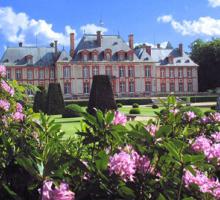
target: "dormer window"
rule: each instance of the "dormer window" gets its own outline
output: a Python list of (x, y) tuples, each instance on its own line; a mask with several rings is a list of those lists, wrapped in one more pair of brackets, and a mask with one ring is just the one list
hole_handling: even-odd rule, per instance
[(10, 61), (7, 59), (6, 59), (2, 62), (7, 63)]
[(129, 61), (132, 61), (133, 59), (133, 51), (129, 51), (128, 53), (127, 51), (127, 57)]
[(118, 54), (118, 59), (119, 61), (123, 61), (124, 59), (124, 52), (123, 51), (119, 51)]
[(88, 60), (88, 55), (86, 54), (83, 55), (83, 60), (84, 62)]
[(82, 57), (82, 61), (86, 62), (87, 60), (88, 62), (89, 56), (89, 52), (86, 50), (85, 50), (81, 52)]
[(26, 58), (27, 65), (33, 65), (33, 56), (31, 55), (27, 55)]
[(93, 61), (97, 61), (98, 59), (98, 52), (99, 51), (95, 50), (91, 53), (91, 56)]
[(104, 53), (105, 59), (105, 60), (110, 61), (111, 59), (112, 53), (111, 49), (106, 49)]
[(189, 63), (190, 61), (188, 58), (185, 62), (185, 63)]
[(175, 62), (177, 63), (181, 63), (181, 60), (179, 59)]

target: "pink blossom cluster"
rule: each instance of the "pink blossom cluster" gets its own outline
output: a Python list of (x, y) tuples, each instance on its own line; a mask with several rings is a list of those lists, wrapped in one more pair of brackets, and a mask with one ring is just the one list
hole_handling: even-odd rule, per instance
[(1, 88), (5, 90), (10, 96), (13, 96), (15, 91), (14, 90), (13, 88), (9, 86), (7, 82), (3, 80), (1, 80)]
[(2, 65), (0, 65), (0, 77), (5, 77), (6, 75), (6, 67)]
[(66, 183), (61, 183), (58, 188), (57, 185), (54, 189), (52, 188), (53, 184), (53, 182), (51, 181), (45, 181), (43, 185), (42, 198), (42, 200), (74, 200), (75, 198), (75, 194), (71, 191), (69, 189), (69, 185)]
[(220, 113), (216, 112), (215, 113), (211, 113), (209, 116), (209, 118), (210, 122), (217, 123), (215, 122), (220, 122)]
[(211, 135), (211, 139), (208, 138), (204, 136), (201, 136), (197, 137), (192, 145), (192, 149), (196, 152), (203, 152), (209, 162), (210, 160), (216, 159), (219, 166), (220, 164), (220, 132), (216, 132)]
[(172, 109), (169, 111), (175, 115), (178, 113), (179, 113), (180, 110), (176, 108)]
[(158, 131), (158, 127), (155, 125), (153, 124), (151, 124), (145, 127), (145, 129), (149, 132), (151, 136), (155, 136), (156, 132)]
[(153, 168), (150, 164), (150, 161), (148, 157), (146, 156), (140, 156), (132, 147), (128, 145), (122, 150), (118, 153), (114, 154), (111, 158), (110, 156), (109, 164), (109, 168), (110, 174), (113, 174), (114, 173), (122, 178), (125, 182), (128, 181), (134, 181), (135, 177), (135, 174), (138, 173), (144, 174), (148, 172), (151, 173), (153, 172)]
[(190, 111), (186, 112), (184, 112), (184, 120), (189, 121), (187, 122), (191, 122), (194, 118), (195, 120), (196, 116), (194, 112)]
[(0, 109), (1, 107), (4, 111), (8, 111), (10, 107), (10, 103), (6, 100), (4, 100), (0, 99)]
[(201, 124), (206, 124), (210, 123), (210, 118), (206, 116), (203, 116), (200, 120)]
[(19, 103), (17, 103), (16, 106), (16, 112), (12, 113), (12, 117), (14, 120), (19, 122), (24, 120), (25, 116), (23, 113), (23, 106)]
[(197, 185), (200, 191), (200, 192), (205, 193), (209, 193), (215, 197), (217, 199), (219, 199), (220, 197), (220, 184), (218, 180), (208, 178), (205, 174), (198, 170), (195, 170), (195, 177), (190, 171), (186, 170), (183, 177), (184, 185), (185, 183), (186, 188), (189, 188), (190, 185), (193, 184)]
[(115, 111), (115, 116), (114, 117), (113, 124), (116, 125), (121, 124), (122, 125), (126, 125), (127, 120), (126, 116), (118, 111)]

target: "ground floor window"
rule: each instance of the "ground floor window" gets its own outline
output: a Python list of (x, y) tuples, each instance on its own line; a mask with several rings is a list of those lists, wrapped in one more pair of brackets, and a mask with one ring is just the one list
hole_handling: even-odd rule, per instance
[(187, 90), (188, 88), (188, 92), (192, 92), (193, 90), (193, 86), (191, 82), (189, 82), (188, 85)]
[(89, 83), (85, 82), (84, 84), (83, 82), (83, 93), (85, 94), (89, 94)]
[(120, 82), (119, 87), (119, 92), (121, 93), (125, 93), (126, 92), (125, 83), (126, 82)]
[(161, 92), (165, 93), (166, 91), (166, 84), (165, 83), (161, 83)]
[(129, 82), (129, 92), (132, 93), (134, 92), (134, 82)]
[(146, 93), (150, 93), (151, 91), (151, 83), (150, 82), (146, 82), (145, 87), (145, 89)]
[(183, 83), (179, 83), (179, 92), (183, 92), (184, 90)]
[(170, 92), (175, 92), (175, 84), (174, 83), (170, 83)]
[(64, 83), (64, 94), (70, 94), (71, 92), (71, 84), (69, 82), (65, 82), (67, 83)]

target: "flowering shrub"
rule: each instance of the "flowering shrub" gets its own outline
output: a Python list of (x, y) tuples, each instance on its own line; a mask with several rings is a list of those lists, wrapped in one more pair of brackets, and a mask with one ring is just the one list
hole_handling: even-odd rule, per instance
[(84, 200), (97, 199), (157, 199), (161, 200), (168, 199), (220, 199), (219, 167), (220, 161), (220, 132), (219, 128), (220, 120), (220, 113), (211, 113), (201, 117), (188, 107), (185, 111), (181, 104), (175, 101), (175, 97), (168, 97), (167, 101), (161, 101), (163, 109), (154, 120), (150, 120), (146, 123), (127, 123), (125, 116), (117, 111), (109, 111), (104, 113), (99, 110), (93, 115), (86, 112), (78, 106), (70, 106), (74, 111), (83, 117), (80, 129), (69, 139), (61, 129), (61, 125), (55, 123), (53, 119), (41, 113), (37, 114), (32, 112), (32, 109), (28, 107), (28, 99), (24, 93), (25, 88), (13, 81), (9, 83), (5, 78), (6, 74), (4, 66), (0, 66), (0, 116), (1, 120), (0, 141), (0, 199), (21, 199), (64, 200), (80, 199)]

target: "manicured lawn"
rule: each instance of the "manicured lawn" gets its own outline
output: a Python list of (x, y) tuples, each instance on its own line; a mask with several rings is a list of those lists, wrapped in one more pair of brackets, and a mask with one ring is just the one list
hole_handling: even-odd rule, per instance
[[(66, 132), (66, 137), (73, 136), (74, 136), (74, 133), (78, 130), (76, 129), (80, 129), (80, 122), (82, 119), (81, 117), (73, 118), (62, 118), (62, 116), (60, 115), (52, 115), (54, 116), (50, 116), (55, 119), (55, 122), (61, 124), (61, 126), (62, 130)], [(141, 111), (141, 115), (145, 115), (151, 117), (155, 116), (155, 111), (158, 112), (163, 108), (153, 109), (150, 107), (140, 106)], [(131, 107), (124, 106), (118, 110), (123, 113), (128, 114)], [(211, 109), (208, 107), (201, 107), (200, 109), (204, 112)], [(134, 122), (128, 122), (131, 123), (136, 123)], [(129, 128), (129, 123), (128, 126)]]

